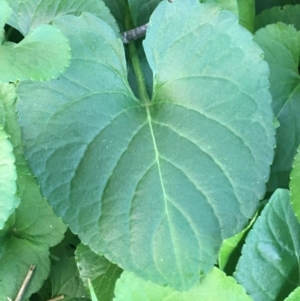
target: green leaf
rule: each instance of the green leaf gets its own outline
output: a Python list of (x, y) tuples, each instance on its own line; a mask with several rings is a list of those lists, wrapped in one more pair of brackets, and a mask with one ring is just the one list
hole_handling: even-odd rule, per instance
[(22, 80), (48, 80), (57, 76), (64, 71), (70, 60), (70, 51), (68, 42), (58, 29), (50, 25), (41, 25), (27, 36), (18, 44), (11, 46), (4, 45), (0, 46), (0, 80), (4, 82)]
[(179, 292), (167, 287), (159, 286), (149, 281), (144, 281), (133, 274), (124, 271), (121, 277), (117, 282), (115, 292), (116, 297), (113, 301), (184, 301), (199, 300), (212, 301), (216, 300), (221, 301), (251, 301), (252, 299), (248, 296), (246, 294), (242, 286), (238, 285), (232, 277), (227, 277), (223, 272), (216, 268), (214, 268), (211, 272), (187, 292)]
[(239, 23), (251, 32), (253, 33), (254, 31), (255, 8), (255, 0), (237, 0), (239, 13)]
[(265, 301), (284, 300), (285, 297), (298, 286), (299, 278), (300, 235), (300, 226), (295, 216), (290, 203), (288, 190), (278, 189), (273, 195), (257, 220), (253, 228), (248, 235), (237, 268), (235, 276), (237, 280), (256, 301)]
[(12, 145), (5, 127), (7, 119), (6, 118), (5, 106), (4, 104), (8, 101), (15, 100), (15, 94), (11, 92), (11, 85), (7, 84), (0, 84), (0, 230), (4, 228), (5, 223), (9, 217), (15, 210), (15, 208), (19, 205), (20, 201), (19, 197), (16, 195), (17, 189), (16, 182), (17, 176), (15, 164), (15, 157), (13, 153), (13, 147)]
[(80, 276), (86, 286), (88, 286), (88, 280), (90, 279), (96, 295), (99, 300), (112, 300), (114, 296), (114, 291), (115, 283), (122, 273), (122, 269), (117, 266), (117, 265), (112, 263), (102, 256), (98, 255), (91, 251), (89, 247), (81, 244), (77, 248), (75, 257), (79, 271)]
[(272, 103), (275, 116), (281, 125), (276, 129), (276, 136), (277, 140), (276, 151), (271, 174), (268, 186), (268, 190), (273, 191), (278, 187), (287, 188), (292, 164), (297, 148), (300, 143), (300, 105), (299, 101), (300, 93), (300, 78), (298, 72), (298, 68), (300, 52), (300, 33), (296, 31), (293, 26), (281, 23), (269, 25), (257, 31), (254, 40), (263, 48), (265, 55), (265, 60), (269, 63), (270, 69), (270, 89), (273, 99)]
[(213, 2), (219, 5), (221, 8), (229, 11), (238, 17), (239, 15), (239, 11), (238, 4), (237, 0), (198, 0), (202, 3), (209, 3)]
[(300, 28), (300, 17), (299, 19), (300, 11), (300, 5), (286, 5), (282, 7), (279, 6), (273, 7), (270, 9), (264, 11), (259, 15), (256, 17), (255, 22), (255, 26), (256, 30), (263, 27), (267, 26), (269, 24), (280, 22), (293, 25), (299, 32)]
[(290, 181), (289, 185), (291, 193), (291, 201), (292, 207), (299, 222), (300, 222), (300, 172), (300, 147), (298, 147), (296, 156), (293, 163), (293, 168), (290, 177)]
[(0, 46), (4, 40), (4, 32), (3, 28), (10, 16), (12, 12), (12, 10), (9, 6), (6, 1), (2, 0), (0, 0)]
[(88, 281), (88, 286), (91, 297), (91, 300), (94, 301), (98, 301), (97, 297), (91, 282), (89, 278)]
[(296, 301), (300, 300), (300, 287), (296, 288), (286, 299), (283, 300), (286, 301)]
[(125, 27), (125, 19), (126, 5), (126, 1), (124, 0), (103, 0), (106, 5), (109, 9), (111, 13), (114, 17), (118, 23), (119, 26), (122, 31), (126, 30)]
[(52, 297), (63, 295), (64, 297), (63, 301), (75, 301), (79, 300), (84, 301), (89, 301), (88, 293), (86, 291), (80, 278), (79, 272), (78, 272), (74, 257), (63, 257), (58, 263), (53, 266), (51, 270), (50, 277), (52, 285)]
[[(251, 228), (257, 217), (257, 213), (248, 225), (247, 226), (247, 227), (235, 235), (223, 241), (219, 254), (218, 263), (220, 269), (225, 270), (225, 266), (228, 271), (227, 265), (229, 264), (233, 264), (230, 261), (234, 261), (235, 265), (232, 267), (230, 267), (231, 270), (235, 269), (236, 262), (237, 262), (236, 258), (239, 258), (240, 254), (239, 253), (241, 249), (241, 243), (243, 243), (246, 236), (250, 228)], [(235, 260), (232, 260), (233, 255), (235, 258)], [(229, 273), (226, 271), (227, 275)]]
[[(130, 8), (130, 12), (135, 26), (139, 26), (149, 22), (149, 19), (154, 10), (157, 6), (162, 0), (141, 1), (139, 0), (128, 0), (128, 3)], [(163, 0), (166, 1), (168, 0)]]
[(51, 208), (41, 196), (37, 185), (33, 176), (22, 175), (18, 174), (18, 187), (21, 198), (21, 203), (7, 223), (5, 228), (0, 231), (0, 300), (6, 300), (8, 297), (14, 300), (31, 264), (36, 264), (36, 269), (24, 296), (26, 298), (39, 289), (50, 272), (49, 248), (60, 241), (66, 228), (58, 218), (53, 213)]
[[(79, 18), (67, 16), (54, 22), (70, 40), (72, 51), (72, 64), (59, 79), (45, 83), (24, 83), (20, 85), (18, 107), (30, 164), (39, 181), (44, 195), (48, 197), (56, 213), (63, 218), (73, 232), (96, 253), (100, 253), (121, 267), (160, 284), (167, 284), (180, 290), (189, 289), (197, 280), (200, 274), (210, 272), (223, 239), (241, 231), (256, 211), (259, 199), (263, 197), (273, 155), (274, 139), (273, 119), (268, 88), (268, 67), (260, 56), (261, 52), (249, 33), (238, 25), (238, 20), (230, 13), (209, 5), (199, 4), (197, 0), (162, 2), (152, 16), (144, 47), (154, 75), (154, 90), (152, 102), (147, 103), (137, 100), (128, 86), (123, 45), (114, 32), (103, 22), (88, 13)], [(165, 32), (166, 39), (161, 39), (161, 32)]]
[(300, 0), (265, 0), (263, 1), (259, 0), (255, 0), (255, 2), (256, 10), (257, 14), (262, 12), (264, 10), (269, 9), (275, 6), (283, 6), (287, 4), (295, 4), (300, 3)]
[(19, 205), (20, 201), (16, 194), (16, 177), (17, 179), (16, 169), (14, 164), (15, 160), (13, 153), (13, 149), (7, 134), (3, 128), (0, 128), (0, 230), (4, 228), (4, 224), (9, 217), (15, 210), (15, 208)]
[(106, 22), (118, 33), (118, 28), (114, 19), (109, 12), (109, 11), (102, 0), (54, 0), (32, 0), (28, 1), (12, 0), (6, 0), (13, 9), (13, 13), (9, 19), (8, 24), (17, 29), (25, 36), (32, 30), (43, 24), (50, 24), (57, 17), (73, 14), (78, 16), (83, 12), (88, 12), (92, 13)]

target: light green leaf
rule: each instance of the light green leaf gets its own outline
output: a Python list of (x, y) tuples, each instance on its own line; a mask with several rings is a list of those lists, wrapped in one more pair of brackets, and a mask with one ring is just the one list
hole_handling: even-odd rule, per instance
[[(241, 250), (241, 244), (245, 238), (246, 235), (250, 228), (251, 228), (257, 217), (257, 213), (249, 224), (248, 223), (247, 227), (235, 235), (223, 241), (219, 254), (219, 258), (218, 263), (220, 269), (224, 270), (228, 263), (231, 263), (230, 260), (232, 256), (240, 256), (240, 254), (237, 255), (234, 253)], [(229, 267), (235, 269), (235, 266), (233, 267)], [(235, 264), (236, 264), (237, 260), (235, 260)]]
[(12, 300), (15, 298), (31, 264), (37, 264), (31, 281), (25, 293), (24, 298), (28, 297), (39, 289), (48, 276), (50, 271), (49, 248), (60, 241), (66, 228), (58, 218), (53, 213), (52, 209), (40, 195), (39, 188), (36, 184), (33, 176), (22, 175), (18, 174), (18, 187), (22, 202), (8, 221), (5, 228), (0, 231), (0, 300), (7, 300), (7, 296)]
[(247, 292), (252, 296), (255, 301), (265, 301), (284, 300), (285, 297), (298, 286), (300, 273), (299, 272), (300, 240), (300, 226), (295, 216), (290, 203), (288, 190), (278, 189), (273, 195), (257, 220), (253, 228), (248, 235), (236, 270), (235, 277), (240, 284), (244, 286)]
[(269, 25), (257, 31), (254, 40), (263, 48), (265, 55), (265, 60), (269, 63), (270, 69), (270, 89), (273, 99), (272, 103), (275, 116), (281, 125), (276, 129), (276, 136), (277, 140), (276, 151), (268, 187), (269, 191), (274, 191), (278, 187), (287, 188), (292, 164), (297, 148), (300, 143), (300, 104), (299, 100), (300, 94), (300, 79), (298, 71), (298, 67), (300, 52), (300, 33), (296, 31), (293, 26), (281, 23)]
[(159, 286), (149, 281), (144, 281), (131, 273), (123, 272), (120, 279), (117, 282), (115, 292), (116, 297), (113, 301), (188, 301), (195, 300), (216, 301), (214, 300), (223, 301), (250, 301), (252, 300), (245, 292), (242, 286), (238, 285), (232, 277), (227, 277), (223, 272), (216, 268), (214, 268), (211, 272), (192, 288), (186, 292), (179, 292), (167, 287)]
[(255, 8), (255, 0), (237, 0), (239, 13), (239, 23), (251, 32), (253, 33), (254, 31)]
[(300, 28), (300, 17), (299, 19), (300, 11), (300, 5), (286, 5), (282, 7), (278, 6), (273, 7), (270, 9), (264, 11), (259, 15), (255, 18), (255, 26), (256, 30), (263, 27), (267, 26), (269, 24), (280, 22), (293, 25), (299, 32)]
[(99, 301), (106, 300), (112, 300), (114, 296), (114, 291), (115, 283), (122, 273), (122, 269), (117, 266), (117, 265), (112, 263), (102, 256), (98, 255), (91, 251), (89, 247), (81, 244), (76, 249), (75, 257), (79, 271), (80, 276), (84, 283), (87, 288), (88, 284), (88, 279), (90, 279), (96, 295)]
[(221, 8), (229, 11), (238, 17), (239, 17), (239, 11), (238, 4), (237, 0), (198, 0), (202, 3), (213, 3), (211, 2), (218, 4)]
[(109, 11), (102, 0), (54, 0), (32, 0), (28, 1), (12, 0), (6, 0), (14, 10), (8, 22), (12, 26), (20, 31), (25, 36), (32, 30), (43, 24), (47, 24), (52, 22), (57, 17), (73, 14), (78, 16), (83, 12), (88, 12), (92, 13), (106, 22), (118, 33), (118, 28), (114, 19), (109, 12)]
[(0, 230), (4, 228), (4, 224), (9, 217), (15, 210), (15, 208), (19, 205), (20, 201), (16, 194), (16, 177), (17, 179), (16, 169), (14, 164), (15, 160), (13, 153), (13, 148), (4, 129), (0, 127)]
[(297, 218), (300, 223), (300, 147), (298, 147), (296, 156), (293, 163), (293, 168), (290, 177), (290, 181), (289, 185), (291, 193), (291, 201), (292, 207)]
[[(252, 35), (238, 25), (238, 20), (230, 13), (194, 0), (178, 1), (171, 4), (164, 0), (152, 15), (144, 47), (154, 75), (154, 91), (151, 103), (136, 99), (128, 85), (123, 45), (114, 32), (102, 21), (87, 13), (79, 18), (67, 16), (54, 22), (70, 40), (73, 60), (70, 67), (59, 79), (45, 83), (23, 83), (18, 88), (20, 121), (23, 127), (28, 159), (45, 195), (58, 215), (62, 216), (73, 232), (96, 253), (100, 253), (121, 267), (160, 284), (167, 284), (180, 290), (191, 288), (201, 274), (209, 272), (214, 264), (223, 238), (231, 236), (243, 229), (256, 210), (259, 199), (263, 196), (273, 154), (274, 140), (273, 117), (268, 89), (268, 66), (260, 57), (261, 51), (251, 40)], [(160, 39), (163, 31), (165, 38)]]
[(285, 299), (283, 300), (285, 301), (299, 301), (300, 299), (300, 287), (298, 287)]
[(63, 301), (87, 301), (90, 299), (84, 287), (77, 268), (74, 257), (63, 257), (60, 261), (53, 266), (51, 270), (50, 277), (52, 285), (52, 297), (63, 295), (64, 297)]
[(3, 31), (4, 26), (9, 18), (12, 12), (12, 10), (9, 6), (6, 1), (2, 0), (0, 0), (0, 45), (1, 45), (4, 39), (4, 29)]
[(11, 46), (4, 45), (0, 46), (0, 80), (4, 82), (22, 80), (48, 80), (57, 76), (67, 67), (70, 59), (70, 51), (68, 42), (58, 29), (50, 25), (41, 25), (27, 36), (27, 37), (18, 44)]

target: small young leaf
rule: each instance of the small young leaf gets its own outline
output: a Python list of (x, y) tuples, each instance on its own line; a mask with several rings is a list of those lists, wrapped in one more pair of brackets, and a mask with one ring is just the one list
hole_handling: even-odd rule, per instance
[(74, 257), (63, 257), (60, 261), (53, 266), (51, 270), (50, 276), (52, 287), (52, 298), (56, 296), (63, 295), (64, 297), (63, 301), (89, 301), (89, 297), (87, 292), (84, 287), (77, 268)]
[(120, 279), (116, 283), (115, 293), (116, 297), (113, 301), (193, 301), (199, 300), (212, 301), (216, 300), (221, 301), (251, 301), (252, 299), (245, 292), (242, 286), (238, 285), (233, 277), (227, 277), (223, 272), (216, 268), (214, 268), (211, 272), (197, 283), (195, 286), (188, 291), (184, 292), (179, 292), (167, 287), (159, 286), (149, 281), (144, 281), (131, 273), (123, 272)]
[(4, 82), (22, 80), (48, 80), (59, 75), (65, 68), (68, 64), (70, 59), (70, 52), (69, 45), (65, 37), (61, 34), (59, 30), (53, 26), (49, 25), (41, 25), (22, 40), (19, 44), (12, 45), (4, 45), (0, 46), (0, 81)]
[(264, 49), (265, 59), (269, 64), (270, 68), (270, 89), (273, 99), (272, 103), (275, 116), (281, 125), (276, 129), (276, 138), (277, 140), (275, 156), (268, 185), (269, 191), (273, 191), (278, 187), (287, 188), (292, 164), (297, 148), (300, 143), (300, 104), (299, 100), (300, 94), (300, 77), (298, 72), (298, 68), (300, 52), (300, 32), (297, 32), (293, 26), (282, 23), (278, 23), (269, 25), (265, 28), (258, 30), (255, 35), (254, 40)]
[(102, 256), (98, 255), (91, 251), (89, 247), (81, 244), (76, 248), (76, 257), (75, 257), (79, 271), (80, 276), (86, 286), (89, 279), (93, 285), (94, 291), (99, 301), (104, 300), (112, 300), (114, 295), (114, 291), (115, 283), (122, 273), (122, 269), (117, 266), (117, 265), (112, 263)]
[(28, 1), (6, 0), (13, 9), (13, 13), (7, 23), (17, 29), (25, 36), (32, 30), (43, 24), (48, 24), (54, 20), (56, 17), (73, 14), (78, 16), (83, 12), (88, 12), (92, 13), (106, 22), (118, 33), (118, 28), (114, 19), (109, 12), (109, 11), (102, 0), (54, 0), (32, 0)]
[(298, 286), (300, 273), (299, 272), (300, 240), (300, 226), (291, 207), (288, 190), (278, 189), (273, 195), (263, 210), (261, 215), (257, 220), (247, 237), (242, 251), (242, 255), (238, 263), (235, 277), (239, 283), (243, 285), (248, 293), (257, 301), (265, 301), (284, 300), (285, 297)]
[(273, 7), (270, 9), (264, 11), (259, 15), (255, 18), (255, 26), (256, 30), (263, 27), (267, 26), (269, 24), (280, 22), (293, 25), (299, 32), (300, 28), (300, 17), (299, 19), (300, 11), (300, 5), (286, 5), (282, 7), (278, 6)]
[(299, 222), (300, 224), (300, 145), (297, 150), (297, 154), (294, 160), (293, 164), (293, 168), (291, 173), (290, 178), (291, 179), (289, 184), (291, 193), (291, 201), (292, 207)]
[(209, 272), (214, 264), (223, 238), (231, 236), (242, 229), (255, 212), (260, 198), (264, 195), (266, 182), (273, 155), (274, 140), (273, 117), (268, 89), (268, 65), (260, 58), (261, 50), (252, 40), (251, 34), (239, 26), (237, 18), (228, 12), (206, 4), (199, 4), (197, 0), (164, 2), (158, 6), (151, 18), (144, 48), (153, 73), (154, 91), (152, 101), (136, 98), (129, 87), (123, 45), (109, 26), (91, 14), (84, 14), (80, 17), (66, 16), (58, 19), (54, 22), (70, 40), (73, 58), (70, 67), (59, 79), (45, 83), (23, 83), (18, 87), (20, 122), (23, 126), (28, 158), (41, 186), (57, 214), (62, 216), (73, 232), (96, 253), (100, 253), (121, 267), (160, 284), (167, 284), (180, 290), (188, 289), (198, 280), (199, 274)]

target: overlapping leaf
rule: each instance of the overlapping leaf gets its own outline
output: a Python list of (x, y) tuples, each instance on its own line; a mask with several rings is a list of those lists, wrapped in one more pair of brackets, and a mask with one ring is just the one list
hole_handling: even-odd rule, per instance
[(269, 9), (272, 7), (277, 6), (281, 6), (281, 7), (287, 4), (296, 4), (300, 3), (300, 0), (265, 0), (263, 1), (259, 0), (255, 0), (256, 6), (256, 10), (257, 14), (262, 12), (264, 10)]
[(117, 265), (112, 263), (102, 256), (98, 255), (91, 251), (89, 247), (81, 244), (76, 248), (76, 260), (79, 271), (80, 276), (84, 283), (87, 288), (88, 284), (88, 279), (90, 279), (94, 289), (96, 295), (98, 300), (112, 300), (114, 296), (115, 283), (122, 273), (122, 269), (117, 266)]
[[(126, 0), (103, 0), (106, 5), (110, 10), (111, 13), (114, 17), (118, 23), (119, 26), (122, 31), (126, 30), (125, 28), (125, 24)], [(140, 2), (141, 4), (145, 2)]]
[(59, 79), (46, 83), (23, 83), (19, 89), (20, 122), (23, 126), (28, 158), (44, 193), (56, 211), (94, 252), (100, 252), (120, 266), (161, 284), (167, 284), (181, 290), (191, 287), (201, 274), (210, 271), (215, 261), (222, 239), (232, 235), (242, 229), (255, 212), (259, 199), (263, 196), (273, 154), (274, 136), (268, 86), (268, 67), (260, 58), (261, 51), (251, 40), (251, 35), (241, 28), (232, 14), (209, 5), (201, 4), (196, 0), (170, 2), (165, 1), (160, 4), (152, 16), (144, 47), (154, 75), (154, 91), (151, 103), (137, 100), (128, 86), (123, 46), (110, 27), (92, 15), (86, 14), (79, 18), (68, 16), (56, 20), (55, 23), (70, 40), (73, 60), (69, 69)]
[(248, 293), (252, 296), (255, 301), (265, 301), (284, 300), (299, 284), (300, 226), (295, 216), (290, 203), (289, 196), (289, 191), (281, 189), (275, 192), (261, 214), (248, 236), (240, 258), (235, 276), (238, 282), (243, 285)]
[(285, 300), (286, 301), (298, 301), (300, 298), (300, 287), (296, 288)]
[(300, 33), (296, 31), (293, 26), (280, 23), (270, 25), (257, 31), (255, 35), (255, 41), (263, 48), (265, 55), (265, 60), (269, 63), (270, 69), (270, 89), (273, 99), (272, 103), (275, 116), (279, 120), (280, 125), (277, 129), (276, 137), (277, 141), (275, 157), (272, 167), (272, 171), (269, 184), (269, 190), (273, 191), (278, 187), (287, 188), (293, 159), (300, 141), (300, 104), (299, 100), (300, 96), (300, 77), (298, 71), (298, 67), (300, 52)]
[(255, 31), (254, 30), (255, 7), (255, 0), (237, 0), (238, 5), (239, 15), (240, 24), (246, 28), (251, 32)]
[(300, 222), (300, 147), (298, 147), (297, 154), (294, 160), (293, 164), (293, 168), (290, 177), (290, 181), (289, 185), (291, 192), (291, 201), (292, 207), (299, 222)]
[(300, 11), (300, 5), (286, 5), (282, 7), (278, 6), (273, 7), (270, 9), (264, 11), (259, 15), (256, 17), (255, 22), (255, 28), (258, 29), (266, 26), (269, 24), (280, 22), (293, 25), (299, 32), (300, 28), (300, 17), (299, 19)]
[(1, 45), (4, 39), (4, 30), (3, 28), (10, 16), (12, 11), (8, 4), (4, 0), (0, 0), (0, 45)]
[(9, 24), (20, 31), (25, 36), (32, 30), (43, 24), (47, 24), (53, 21), (57, 17), (70, 14), (75, 15), (79, 15), (83, 12), (90, 12), (109, 23), (111, 27), (115, 29), (118, 33), (118, 29), (115, 21), (112, 17), (107, 8), (102, 0), (54, 0), (32, 0), (28, 1), (14, 0), (6, 0), (13, 9), (13, 13), (8, 21)]
[(187, 292), (179, 292), (167, 287), (162, 287), (148, 281), (144, 281), (133, 274), (132, 273), (124, 272), (116, 284), (114, 301), (188, 301), (195, 300), (216, 301), (214, 300), (223, 301), (250, 301), (252, 300), (245, 292), (242, 286), (238, 285), (232, 277), (227, 277), (223, 272), (216, 268), (214, 268), (208, 275)]

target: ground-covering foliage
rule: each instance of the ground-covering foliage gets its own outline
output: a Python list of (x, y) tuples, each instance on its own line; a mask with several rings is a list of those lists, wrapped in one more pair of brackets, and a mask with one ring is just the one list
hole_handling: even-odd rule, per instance
[[(215, 300), (264, 301), (299, 300), (300, 214), (300, 88), (299, 67), (300, 45), (300, 1), (208, 0), (156, 0), (150, 1), (128, 0), (0, 0), (0, 300), (14, 300), (19, 292), (23, 293), (19, 300), (168, 301)], [(148, 23), (146, 37), (124, 45), (121, 33)], [(34, 266), (27, 285), (22, 285), (27, 273)]]

